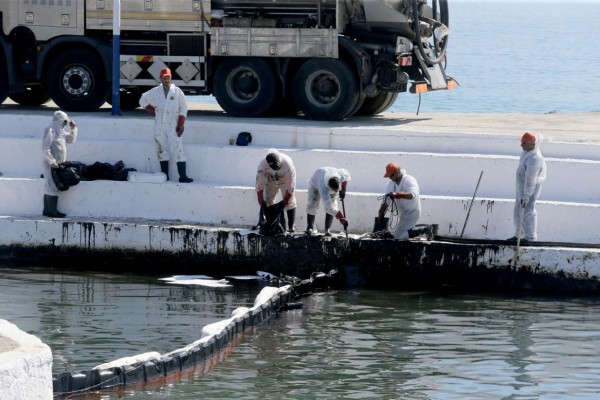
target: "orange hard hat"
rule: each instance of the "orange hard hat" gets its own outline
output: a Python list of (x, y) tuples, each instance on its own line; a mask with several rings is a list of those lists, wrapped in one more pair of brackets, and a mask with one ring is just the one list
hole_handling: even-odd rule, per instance
[(171, 71), (169, 68), (162, 68), (160, 71), (160, 77), (162, 78), (164, 76), (172, 76)]
[(384, 176), (386, 178), (390, 177), (391, 175), (399, 169), (400, 169), (399, 165), (397, 163), (391, 162), (393, 163), (388, 163), (386, 166), (386, 172)]
[(535, 143), (536, 141), (536, 136), (529, 132), (525, 132), (520, 139), (522, 142), (526, 142)]

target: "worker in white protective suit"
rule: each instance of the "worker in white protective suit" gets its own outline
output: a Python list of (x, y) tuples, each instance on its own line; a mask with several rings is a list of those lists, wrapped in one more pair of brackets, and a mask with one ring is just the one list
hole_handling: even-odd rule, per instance
[(516, 198), (513, 215), (515, 230), (515, 235), (507, 240), (515, 241), (521, 236), (521, 241), (533, 241), (537, 240), (537, 213), (535, 209), (535, 204), (541, 192), (541, 184), (546, 180), (546, 163), (539, 148), (541, 140), (541, 136), (537, 136), (529, 132), (525, 132), (521, 138), (521, 146), (523, 150), (516, 172)]
[[(67, 144), (71, 144), (76, 141), (78, 132), (75, 122), (69, 119), (68, 115), (61, 111), (56, 111), (53, 115), (51, 124), (44, 129), (42, 144), (42, 152), (43, 160), (42, 165), (45, 184), (44, 183), (43, 215), (48, 217), (61, 218), (67, 216), (63, 213), (59, 212), (57, 208), (58, 202), (58, 190), (52, 176), (52, 169), (58, 169), (60, 163), (66, 162), (67, 152)], [(68, 125), (69, 127), (68, 131), (64, 129)]]
[(182, 136), (184, 132), (184, 126), (188, 110), (185, 96), (182, 91), (171, 82), (171, 69), (163, 68), (160, 72), (161, 85), (154, 88), (142, 94), (140, 101), (140, 106), (146, 109), (149, 114), (155, 117), (154, 130), (154, 138), (156, 149), (162, 172), (169, 178), (169, 162), (172, 158), (176, 163), (179, 176), (179, 182), (188, 183), (194, 181), (186, 174), (186, 157), (183, 148)]
[(292, 159), (287, 155), (281, 153), (275, 149), (269, 149), (266, 157), (262, 159), (258, 166), (255, 189), (259, 206), (264, 207), (273, 205), (279, 192), (281, 192), (284, 210), (286, 210), (288, 221), (288, 232), (295, 232), (296, 195), (295, 197), (296, 179), (296, 171)]
[(345, 198), (347, 183), (351, 178), (348, 170), (331, 167), (324, 167), (316, 170), (308, 181), (307, 206), (307, 225), (306, 234), (310, 235), (318, 233), (314, 226), (316, 212), (318, 211), (320, 199), (322, 200), (326, 211), (325, 226), (325, 236), (331, 236), (330, 228), (333, 222), (334, 215), (347, 230), (348, 224), (343, 212), (338, 207), (336, 198), (338, 194), (341, 201)]
[(386, 192), (379, 210), (378, 217), (381, 225), (386, 212), (391, 206), (393, 214), (398, 214), (398, 220), (393, 237), (397, 240), (406, 241), (411, 237), (415, 237), (424, 234), (431, 240), (432, 234), (432, 230), (431, 226), (426, 226), (422, 228), (416, 228), (415, 226), (421, 215), (420, 191), (417, 180), (413, 176), (409, 175), (396, 163), (393, 162), (386, 165), (386, 172), (383, 178), (389, 178), (389, 182), (386, 188)]

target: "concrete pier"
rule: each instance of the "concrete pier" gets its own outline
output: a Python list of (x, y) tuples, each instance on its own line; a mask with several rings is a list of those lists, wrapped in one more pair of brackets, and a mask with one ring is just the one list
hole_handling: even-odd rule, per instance
[(5, 320), (0, 319), (0, 397), (4, 400), (49, 400), (53, 399), (52, 384), (52, 354), (50, 348), (34, 336), (22, 331), (13, 324)]
[[(186, 272), (224, 263), (250, 274), (254, 268), (301, 276), (314, 270), (346, 266), (360, 260), (384, 273), (391, 273), (400, 249), (413, 252), (402, 244), (374, 245), (362, 238), (371, 230), (388, 179), (383, 178), (384, 166), (394, 160), (419, 180), (423, 213), (419, 223), (438, 224), (441, 237), (458, 237), (465, 226), (464, 238), (492, 241), (491, 246), (500, 246), (502, 257), (455, 257), (452, 261), (466, 272), (474, 265), (505, 270), (515, 255), (514, 245), (493, 243), (513, 235), (514, 176), (520, 152), (518, 139), (525, 129), (544, 135), (542, 150), (548, 161), (548, 174), (538, 206), (538, 240), (556, 242), (599, 243), (595, 221), (600, 220), (600, 190), (594, 182), (600, 170), (600, 141), (594, 136), (600, 113), (528, 115), (513, 114), (497, 116), (441, 114), (420, 116), (387, 114), (376, 118), (334, 122), (317, 122), (298, 119), (239, 119), (226, 117), (217, 109), (193, 108), (187, 120), (184, 140), (188, 161), (188, 175), (196, 180), (191, 184), (178, 184), (175, 166), (171, 166), (171, 182), (159, 183), (100, 181), (83, 182), (60, 195), (59, 208), (69, 216), (64, 219), (41, 218), (42, 189), (40, 144), (42, 129), (49, 123), (54, 107), (42, 107), (29, 110), (3, 105), (0, 128), (0, 194), (0, 256), (15, 263), (35, 255), (37, 259), (93, 255), (93, 260), (109, 260), (127, 254), (129, 260), (148, 260), (147, 255), (169, 257)], [(349, 224), (350, 240), (341, 235), (331, 239), (305, 240), (300, 234), (277, 239), (239, 233), (257, 223), (258, 213), (254, 183), (257, 165), (272, 146), (291, 156), (297, 168), (297, 229), (304, 230), (307, 180), (315, 169), (327, 165), (347, 168), (352, 175), (345, 204)], [(141, 109), (125, 113), (125, 117), (111, 117), (107, 110), (95, 113), (69, 115), (79, 123), (79, 140), (69, 147), (69, 160), (87, 163), (124, 161), (125, 166), (144, 171), (150, 158), (152, 171), (159, 171), (152, 142), (152, 120)], [(594, 280), (598, 279), (587, 248), (565, 258), (554, 254), (550, 270), (536, 258), (537, 251), (524, 247), (519, 267)], [(448, 260), (432, 250), (437, 247), (416, 242), (418, 258), (408, 257), (401, 262), (423, 264), (423, 257), (451, 270)], [(249, 146), (229, 145), (240, 131), (252, 132), (253, 140)], [(470, 248), (465, 254), (487, 254), (480, 245)], [(481, 170), (483, 175), (473, 207), (471, 201)], [(317, 216), (317, 229), (323, 229), (323, 210)], [(359, 248), (371, 257), (351, 256)], [(339, 233), (342, 227), (334, 221), (334, 229)]]

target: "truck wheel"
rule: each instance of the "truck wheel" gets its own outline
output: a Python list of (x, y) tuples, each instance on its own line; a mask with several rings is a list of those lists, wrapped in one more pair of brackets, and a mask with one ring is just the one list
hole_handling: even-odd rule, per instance
[(61, 53), (49, 63), (49, 71), (47, 79), (47, 86), (52, 100), (61, 108), (67, 111), (95, 111), (106, 102), (111, 87), (104, 77), (104, 71), (100, 61), (91, 51), (80, 49), (72, 49)]
[(371, 98), (367, 97), (364, 102), (362, 106), (355, 115), (366, 116), (370, 116), (375, 115), (381, 113), (385, 111), (391, 107), (397, 98), (399, 93), (380, 92)]
[(276, 93), (276, 81), (271, 68), (265, 61), (258, 59), (251, 59), (247, 60), (228, 60), (218, 67), (214, 79), (214, 95), (218, 103), (228, 114), (238, 117), (258, 117), (273, 109), (277, 98)]
[(6, 61), (3, 54), (2, 50), (0, 48), (0, 105), (4, 102), (8, 96), (9, 89), (8, 80), (8, 73), (6, 65)]
[(45, 87), (39, 86), (30, 86), (25, 88), (25, 91), (20, 93), (14, 93), (9, 96), (11, 100), (21, 105), (26, 106), (38, 106), (47, 102), (51, 99)]
[(352, 112), (359, 99), (358, 83), (354, 73), (348, 65), (339, 59), (314, 59), (308, 61), (301, 66), (294, 79), (293, 90), (295, 102), (308, 119), (325, 120), (341, 120), (349, 116)]

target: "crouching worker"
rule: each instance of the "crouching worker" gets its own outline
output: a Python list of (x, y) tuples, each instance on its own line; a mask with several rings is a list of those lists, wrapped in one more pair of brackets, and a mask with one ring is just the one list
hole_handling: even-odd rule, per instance
[[(44, 186), (43, 215), (48, 217), (61, 218), (67, 216), (63, 213), (59, 212), (57, 208), (59, 192), (52, 176), (52, 169), (58, 169), (60, 163), (66, 162), (67, 154), (67, 145), (75, 142), (77, 138), (77, 134), (78, 130), (74, 121), (69, 119), (66, 113), (57, 110), (53, 115), (52, 123), (44, 129), (42, 145)], [(68, 125), (69, 127), (68, 131), (64, 129)]]
[[(265, 208), (274, 205), (277, 195), (281, 192), (283, 210), (287, 211), (288, 225), (288, 232), (294, 232), (295, 228), (296, 200), (295, 192), (296, 184), (296, 171), (292, 159), (288, 156), (279, 152), (275, 149), (269, 149), (266, 156), (259, 164), (256, 177), (256, 183), (255, 187), (258, 202), (261, 207), (261, 225), (263, 221), (263, 213)], [(282, 217), (283, 226), (285, 229), (285, 221)]]
[(421, 215), (421, 209), (419, 187), (415, 178), (409, 175), (396, 163), (388, 163), (386, 169), (385, 178), (391, 179), (386, 189), (386, 194), (380, 207), (378, 215), (379, 220), (379, 224), (383, 224), (384, 216), (389, 207), (393, 216), (397, 214), (399, 219), (394, 234), (394, 239), (405, 241), (412, 237), (418, 236), (425, 233), (430, 238), (432, 235), (432, 230), (430, 226), (423, 228), (414, 228)]
[(349, 224), (342, 212), (338, 207), (336, 199), (339, 192), (340, 200), (344, 201), (347, 183), (351, 178), (349, 172), (345, 169), (339, 169), (332, 167), (323, 167), (315, 171), (308, 182), (309, 184), (307, 196), (307, 225), (306, 234), (311, 235), (317, 233), (314, 225), (316, 213), (318, 211), (320, 199), (322, 200), (326, 211), (325, 224), (325, 236), (331, 236), (330, 230), (335, 216), (346, 229)]

